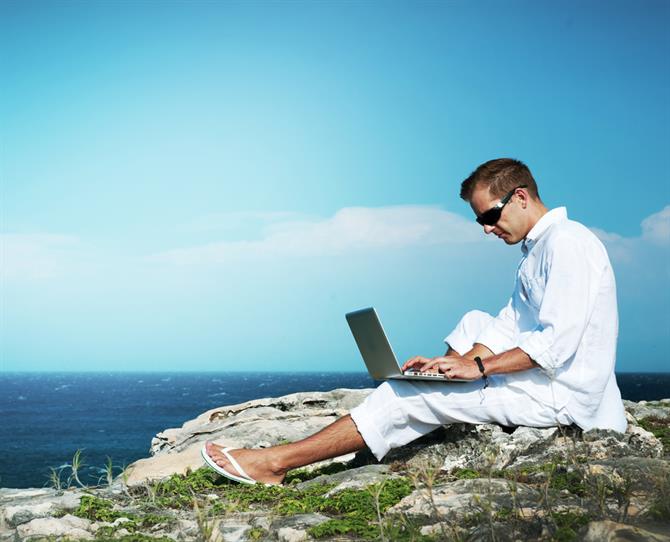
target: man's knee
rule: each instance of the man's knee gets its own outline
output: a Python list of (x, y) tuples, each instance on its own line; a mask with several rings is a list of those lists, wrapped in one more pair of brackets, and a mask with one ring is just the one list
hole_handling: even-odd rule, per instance
[(476, 340), (493, 319), (493, 316), (483, 311), (477, 310), (473, 310), (465, 313), (453, 331), (445, 338), (445, 342), (455, 351), (462, 355), (471, 349)]

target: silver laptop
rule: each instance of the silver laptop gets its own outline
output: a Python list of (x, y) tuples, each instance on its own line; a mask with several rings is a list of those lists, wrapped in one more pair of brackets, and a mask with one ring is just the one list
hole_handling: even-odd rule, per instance
[(472, 380), (458, 379), (448, 379), (442, 374), (423, 372), (413, 369), (402, 372), (396, 357), (388, 340), (374, 308), (366, 308), (356, 311), (347, 313), (346, 318), (355, 340), (371, 377), (375, 380), (386, 380), (390, 379), (407, 380), (427, 380), (447, 383), (452, 382), (468, 382)]

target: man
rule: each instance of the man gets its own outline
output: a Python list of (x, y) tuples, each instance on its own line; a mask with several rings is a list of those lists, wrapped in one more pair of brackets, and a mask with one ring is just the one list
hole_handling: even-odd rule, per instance
[(565, 208), (547, 209), (540, 198), (536, 184), (527, 166), (515, 159), (495, 159), (481, 165), (461, 184), (461, 197), (469, 203), (486, 234), (494, 234), (510, 246), (521, 242), (522, 258), (517, 271), (515, 289), (507, 305), (494, 317), (480, 311), (468, 312), (445, 341), (449, 347), (445, 356), (431, 359), (417, 355), (402, 366), (441, 372), (447, 377), (473, 380), (459, 385), (419, 381), (387, 381), (369, 395), (361, 405), (320, 432), (296, 443), (258, 450), (222, 448), (207, 442), (202, 455), (212, 468), (239, 482), (280, 484), (288, 470), (369, 447), (380, 461), (391, 448), (401, 446), (443, 425), (458, 422), (545, 427), (575, 423), (585, 430), (597, 427), (625, 432), (626, 420), (614, 370), (618, 324), (615, 281), (606, 250), (594, 234), (584, 226), (568, 219)]

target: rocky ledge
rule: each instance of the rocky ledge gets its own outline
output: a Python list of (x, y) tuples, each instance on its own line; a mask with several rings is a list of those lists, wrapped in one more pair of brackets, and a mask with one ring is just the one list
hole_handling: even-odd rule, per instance
[(367, 452), (342, 457), (291, 473), (282, 487), (242, 486), (231, 483), (202, 466), (199, 450), (205, 440), (220, 441), (232, 446), (267, 446), (293, 441), (317, 431), (358, 404), (370, 390), (337, 390), (329, 392), (301, 393), (212, 409), (177, 429), (169, 429), (157, 435), (150, 444), (152, 457), (136, 462), (107, 486), (91, 488), (0, 489), (0, 540), (114, 540), (145, 542), (197, 541), (206, 542), (271, 540), (289, 542), (308, 540), (511, 540), (670, 541), (670, 399), (653, 402), (625, 403), (629, 424), (626, 434), (596, 430), (585, 433), (575, 427), (540, 429), (521, 427), (513, 429), (492, 425), (451, 425), (390, 454), (381, 465)]

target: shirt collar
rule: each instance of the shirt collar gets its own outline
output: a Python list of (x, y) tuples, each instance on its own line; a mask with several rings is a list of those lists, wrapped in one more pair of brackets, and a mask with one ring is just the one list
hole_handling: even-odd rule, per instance
[(541, 217), (529, 232), (523, 241), (522, 246), (522, 253), (527, 254), (541, 236), (555, 223), (567, 220), (567, 211), (566, 207), (559, 207), (549, 211)]

